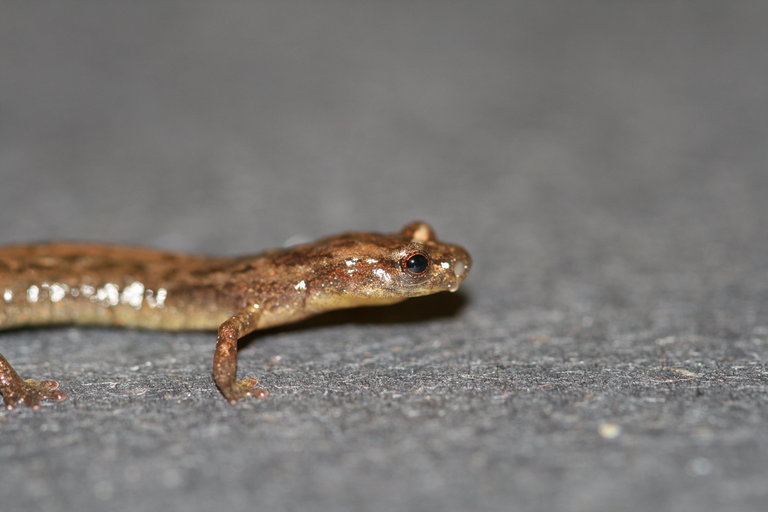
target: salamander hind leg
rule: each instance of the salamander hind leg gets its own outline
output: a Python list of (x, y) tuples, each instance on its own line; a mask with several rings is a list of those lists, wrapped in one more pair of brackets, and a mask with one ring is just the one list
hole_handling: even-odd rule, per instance
[(57, 390), (58, 384), (56, 381), (48, 380), (39, 381), (34, 379), (22, 379), (5, 358), (0, 353), (0, 395), (2, 393), (6, 409), (12, 409), (20, 405), (38, 409), (42, 400), (60, 401), (66, 398), (66, 394)]
[(233, 404), (248, 397), (265, 398), (268, 394), (268, 390), (257, 388), (258, 380), (254, 378), (247, 378), (236, 380), (237, 364), (237, 343), (239, 338), (251, 332), (257, 328), (261, 314), (257, 306), (240, 311), (224, 322), (219, 328), (213, 364), (213, 376), (216, 384), (226, 399)]

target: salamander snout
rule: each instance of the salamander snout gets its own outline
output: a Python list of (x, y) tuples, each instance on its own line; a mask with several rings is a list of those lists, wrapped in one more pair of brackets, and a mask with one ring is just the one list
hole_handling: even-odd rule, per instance
[(466, 250), (459, 246), (454, 246), (446, 269), (445, 261), (440, 264), (448, 271), (449, 283), (448, 290), (454, 292), (458, 290), (460, 285), (466, 277), (471, 269), (472, 261), (470, 256)]
[(431, 270), (428, 281), (433, 290), (445, 290), (453, 292), (457, 291), (469, 272), (472, 264), (471, 258), (467, 251), (461, 246), (449, 244), (434, 244), (431, 248)]

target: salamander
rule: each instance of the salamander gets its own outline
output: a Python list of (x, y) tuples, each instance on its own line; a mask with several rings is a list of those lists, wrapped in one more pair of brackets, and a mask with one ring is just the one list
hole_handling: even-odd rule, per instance
[[(471, 268), (471, 257), (463, 247), (439, 241), (429, 224), (414, 221), (392, 234), (356, 232), (338, 234), (309, 243), (241, 257), (221, 257), (185, 254), (144, 248), (82, 243), (49, 243), (0, 247), (0, 329), (61, 324), (95, 325), (164, 330), (218, 330), (212, 369), (214, 384), (231, 404), (248, 397), (265, 397), (268, 392), (257, 387), (258, 381), (250, 377), (237, 380), (237, 340), (253, 331), (293, 322), (330, 310), (361, 306), (394, 304), (407, 298), (457, 290)], [(43, 400), (58, 401), (67, 397), (53, 380), (23, 379), (0, 353), (0, 392), (8, 409), (22, 405), (38, 409)]]

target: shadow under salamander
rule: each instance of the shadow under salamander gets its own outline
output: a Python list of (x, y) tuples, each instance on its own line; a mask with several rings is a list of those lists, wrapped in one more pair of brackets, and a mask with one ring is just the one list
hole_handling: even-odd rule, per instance
[(470, 301), (465, 293), (449, 293), (445, 292), (422, 297), (411, 298), (397, 304), (386, 306), (374, 306), (337, 310), (321, 314), (299, 322), (256, 331), (240, 339), (239, 344), (240, 350), (256, 341), (263, 336), (267, 336), (277, 333), (287, 333), (322, 327), (350, 324), (398, 325), (416, 323), (443, 318), (455, 317)]

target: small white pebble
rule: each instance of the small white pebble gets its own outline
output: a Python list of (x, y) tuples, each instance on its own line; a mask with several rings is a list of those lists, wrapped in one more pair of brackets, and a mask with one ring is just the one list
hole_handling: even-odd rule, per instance
[(598, 428), (598, 433), (602, 438), (607, 439), (614, 439), (618, 438), (621, 434), (621, 428), (618, 424), (612, 423), (601, 423)]
[(712, 462), (708, 459), (704, 457), (698, 457), (689, 461), (686, 465), (686, 469), (688, 473), (693, 475), (700, 476), (704, 476), (710, 474), (713, 468)]

